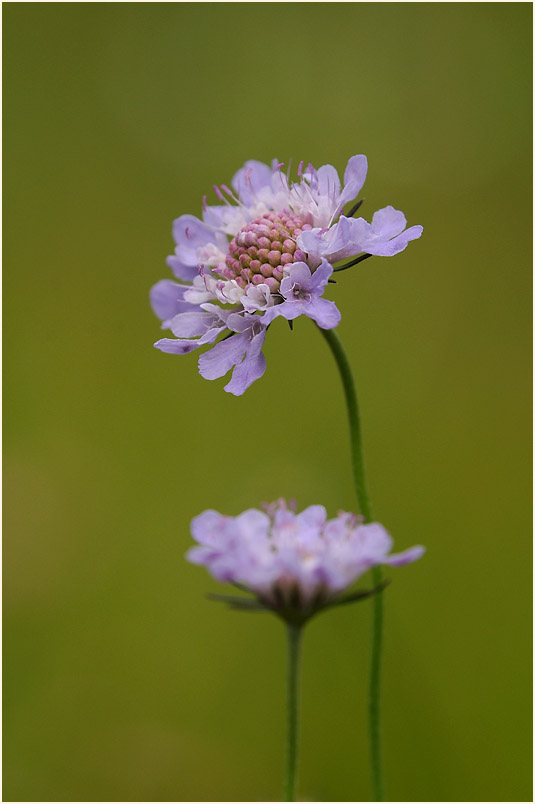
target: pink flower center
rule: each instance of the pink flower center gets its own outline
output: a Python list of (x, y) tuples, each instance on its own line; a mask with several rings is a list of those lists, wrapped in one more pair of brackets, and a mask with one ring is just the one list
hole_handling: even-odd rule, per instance
[(287, 210), (279, 212), (269, 212), (250, 222), (231, 240), (225, 262), (225, 267), (218, 271), (225, 279), (234, 279), (244, 288), (248, 283), (269, 285), (271, 291), (277, 291), (284, 274), (284, 268), (292, 263), (306, 260), (306, 254), (297, 247), (296, 238), (304, 231), (312, 228), (311, 224), (305, 219)]

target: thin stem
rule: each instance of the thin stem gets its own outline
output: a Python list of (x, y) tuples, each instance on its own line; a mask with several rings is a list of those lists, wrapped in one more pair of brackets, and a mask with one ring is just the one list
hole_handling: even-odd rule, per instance
[(372, 254), (367, 253), (360, 256), (341, 266), (333, 268), (334, 272), (345, 270), (373, 256)]
[(355, 385), (349, 361), (341, 341), (335, 330), (327, 330), (318, 328), (327, 342), (336, 361), (343, 385), (349, 421), (353, 475), (358, 503), (361, 513), (366, 521), (370, 521), (372, 518), (370, 502), (366, 487), (359, 411)]
[[(383, 613), (383, 595), (380, 593), (373, 596), (372, 633), (372, 645), (370, 667), (368, 708), (372, 784), (374, 800), (380, 802), (385, 801), (382, 765), (380, 722), (380, 694), (382, 647)], [(374, 586), (380, 585), (382, 578), (382, 571), (380, 566), (376, 566), (371, 569)]]
[(287, 628), (288, 646), (287, 681), (287, 738), (286, 771), (284, 789), (284, 801), (292, 802), (296, 800), (298, 753), (298, 735), (300, 668), (300, 650), (302, 626), (288, 623)]
[[(371, 521), (372, 517), (371, 506), (366, 486), (360, 419), (356, 389), (350, 364), (340, 339), (335, 331), (320, 329), (331, 350), (337, 364), (344, 390), (349, 422), (353, 478), (360, 511), (365, 521)], [(368, 709), (371, 771), (374, 801), (384, 801), (384, 794), (382, 776), (381, 746), (380, 739), (380, 681), (382, 642), (383, 608), (382, 594), (376, 594), (373, 599), (372, 642)], [(379, 586), (382, 580), (382, 572), (380, 566), (375, 566), (372, 571), (374, 586)]]

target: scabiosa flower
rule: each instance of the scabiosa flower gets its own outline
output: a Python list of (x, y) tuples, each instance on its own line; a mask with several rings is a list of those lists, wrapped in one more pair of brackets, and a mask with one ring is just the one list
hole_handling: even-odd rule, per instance
[(175, 253), (166, 260), (178, 281), (162, 280), (151, 289), (151, 303), (165, 330), (169, 329), (176, 338), (162, 338), (154, 344), (160, 351), (182, 354), (215, 342), (220, 335), (229, 337), (199, 359), (200, 374), (209, 380), (221, 377), (234, 368), (232, 379), (225, 387), (226, 391), (240, 396), (265, 370), (265, 360), (261, 352), (266, 329), (275, 318), (281, 316), (290, 321), (301, 315), (309, 316), (322, 330), (337, 327), (341, 317), (335, 303), (322, 297), (333, 272), (350, 266), (333, 267), (335, 263), (359, 255), (393, 256), (403, 250), (410, 240), (421, 237), (422, 226), (406, 227), (405, 215), (391, 206), (375, 212), (371, 223), (353, 216), (361, 204), (355, 204), (345, 215), (344, 206), (356, 198), (364, 183), (367, 171), (366, 156), (357, 155), (350, 158), (345, 171), (343, 188), (335, 167), (326, 164), (316, 170), (312, 165), (299, 164), (297, 181), (291, 181), (276, 161), (270, 166), (254, 160), (248, 161), (234, 176), (231, 190), (225, 185), (213, 188), (221, 204), (209, 206), (204, 197), (202, 221), (193, 215), (183, 215), (174, 222)]
[[(314, 504), (298, 514), (282, 499), (263, 510), (250, 509), (235, 517), (225, 516), (213, 510), (207, 510), (192, 521), (191, 532), (198, 545), (189, 550), (186, 557), (193, 563), (205, 566), (216, 579), (234, 584), (255, 594), (259, 601), (251, 607), (271, 609), (288, 621), (302, 623), (319, 610), (331, 605), (368, 596), (369, 592), (359, 592), (349, 598), (340, 598), (341, 594), (367, 570), (379, 564), (398, 566), (415, 561), (423, 554), (424, 548), (418, 545), (398, 554), (391, 554), (393, 540), (380, 523), (363, 524), (355, 514), (340, 512), (334, 519), (328, 520), (324, 506)], [(241, 608), (251, 608), (248, 598), (228, 598), (229, 602)]]

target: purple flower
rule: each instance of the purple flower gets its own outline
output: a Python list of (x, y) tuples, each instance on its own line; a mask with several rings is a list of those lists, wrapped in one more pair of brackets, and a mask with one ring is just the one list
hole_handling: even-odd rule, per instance
[(211, 304), (206, 303), (199, 306), (190, 306), (191, 312), (178, 313), (168, 323), (168, 327), (178, 339), (162, 338), (154, 345), (163, 352), (178, 354), (185, 354), (207, 343), (214, 343), (218, 336), (225, 331), (229, 312)]
[(170, 328), (171, 320), (180, 313), (193, 310), (191, 303), (184, 301), (184, 292), (191, 289), (191, 285), (181, 285), (170, 280), (164, 279), (155, 284), (151, 289), (150, 294), (150, 300), (154, 311), (162, 321), (162, 328), (166, 329)]
[(266, 366), (265, 358), (261, 350), (265, 339), (266, 329), (261, 319), (255, 315), (232, 313), (227, 319), (226, 323), (231, 335), (219, 343), (199, 358), (199, 371), (204, 378), (212, 380), (224, 376), (233, 366), (234, 368), (231, 381), (225, 386), (225, 390), (236, 395), (241, 395), (253, 382), (264, 374)]
[(337, 224), (328, 229), (314, 229), (302, 233), (298, 239), (298, 246), (308, 253), (309, 259), (325, 259), (336, 262), (359, 253), (366, 253), (379, 256), (392, 256), (404, 250), (410, 241), (419, 238), (423, 231), (423, 227), (418, 225), (406, 229), (406, 219), (404, 213), (389, 206), (374, 213), (371, 224), (360, 218), (347, 218), (342, 216)]
[(263, 317), (264, 324), (268, 324), (276, 317), (281, 315), (291, 321), (300, 315), (305, 314), (317, 323), (322, 329), (330, 329), (335, 327), (339, 324), (341, 317), (340, 313), (334, 303), (321, 297), (333, 271), (332, 267), (326, 260), (322, 260), (320, 265), (313, 273), (305, 262), (294, 263), (289, 270), (288, 274), (281, 282), (280, 293), (283, 298), (283, 302), (266, 310)]
[(199, 361), (200, 374), (209, 379), (220, 377), (235, 365), (232, 379), (224, 389), (238, 396), (265, 371), (265, 362), (260, 350), (265, 337), (265, 328), (279, 315), (291, 320), (301, 315), (308, 316), (324, 329), (336, 328), (341, 318), (334, 303), (323, 298), (333, 264), (363, 252), (383, 256), (392, 256), (405, 248), (410, 240), (421, 236), (422, 226), (407, 228), (404, 215), (390, 206), (376, 212), (370, 224), (343, 214), (343, 207), (358, 195), (366, 178), (367, 162), (365, 155), (351, 156), (345, 171), (343, 188), (334, 166), (325, 165), (316, 170), (312, 165), (299, 164), (297, 181), (293, 182), (281, 171), (282, 165), (275, 162), (270, 166), (250, 159), (234, 176), (231, 189), (224, 185), (213, 188), (221, 204), (210, 206), (203, 201), (203, 221), (192, 215), (183, 215), (174, 222), (173, 233), (177, 246), (167, 263), (181, 283), (165, 280), (158, 282), (151, 291), (151, 303), (164, 328), (170, 329), (176, 339), (162, 338), (154, 345), (162, 351), (183, 354), (205, 345), (214, 344), (220, 334), (232, 334), (227, 345), (212, 346), (213, 357), (202, 355)]
[(381, 564), (400, 566), (416, 560), (424, 554), (424, 548), (418, 545), (398, 554), (391, 554), (393, 539), (379, 523), (362, 524), (354, 514), (342, 512), (329, 521), (322, 505), (313, 505), (298, 514), (282, 500), (262, 510), (250, 509), (235, 517), (225, 516), (212, 510), (206, 511), (192, 521), (191, 531), (197, 545), (189, 550), (186, 557), (193, 563), (205, 566), (216, 579), (243, 587), (255, 594), (265, 606), (286, 617), (290, 611), (305, 619), (320, 608), (330, 605), (371, 567)]

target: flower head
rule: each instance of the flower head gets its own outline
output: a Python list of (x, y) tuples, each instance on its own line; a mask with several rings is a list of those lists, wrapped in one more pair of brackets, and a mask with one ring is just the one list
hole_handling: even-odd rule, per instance
[(341, 600), (340, 595), (371, 567), (380, 564), (398, 566), (417, 560), (423, 553), (425, 548), (417, 546), (398, 554), (391, 554), (393, 539), (379, 523), (363, 524), (354, 514), (342, 512), (329, 521), (324, 506), (313, 505), (298, 514), (282, 499), (263, 510), (250, 509), (235, 517), (225, 516), (210, 509), (192, 520), (192, 534), (198, 545), (188, 550), (187, 559), (193, 563), (203, 565), (220, 581), (233, 583), (254, 593), (264, 607), (273, 610), (285, 618), (303, 621), (320, 609)]
[(291, 181), (282, 170), (283, 165), (275, 162), (270, 166), (250, 159), (234, 176), (231, 189), (225, 185), (213, 188), (221, 204), (209, 206), (204, 199), (202, 220), (192, 215), (183, 215), (174, 222), (175, 253), (166, 260), (178, 281), (161, 280), (151, 290), (151, 303), (164, 328), (170, 330), (177, 340), (164, 337), (154, 344), (160, 351), (183, 354), (216, 341), (224, 333), (233, 343), (220, 342), (198, 360), (200, 373), (208, 379), (219, 378), (233, 368), (233, 377), (224, 389), (238, 396), (265, 372), (265, 362), (260, 352), (266, 329), (277, 316), (292, 320), (301, 315), (311, 318), (323, 329), (336, 328), (341, 317), (335, 303), (323, 298), (334, 264), (363, 252), (369, 255), (392, 256), (405, 248), (410, 240), (421, 236), (422, 226), (407, 228), (404, 214), (389, 206), (375, 213), (370, 224), (362, 218), (352, 218), (356, 205), (345, 215), (342, 207), (356, 198), (364, 183), (367, 171), (367, 157), (357, 154), (348, 161), (342, 186), (335, 167), (325, 165), (316, 170), (312, 165), (299, 164), (297, 181)]

